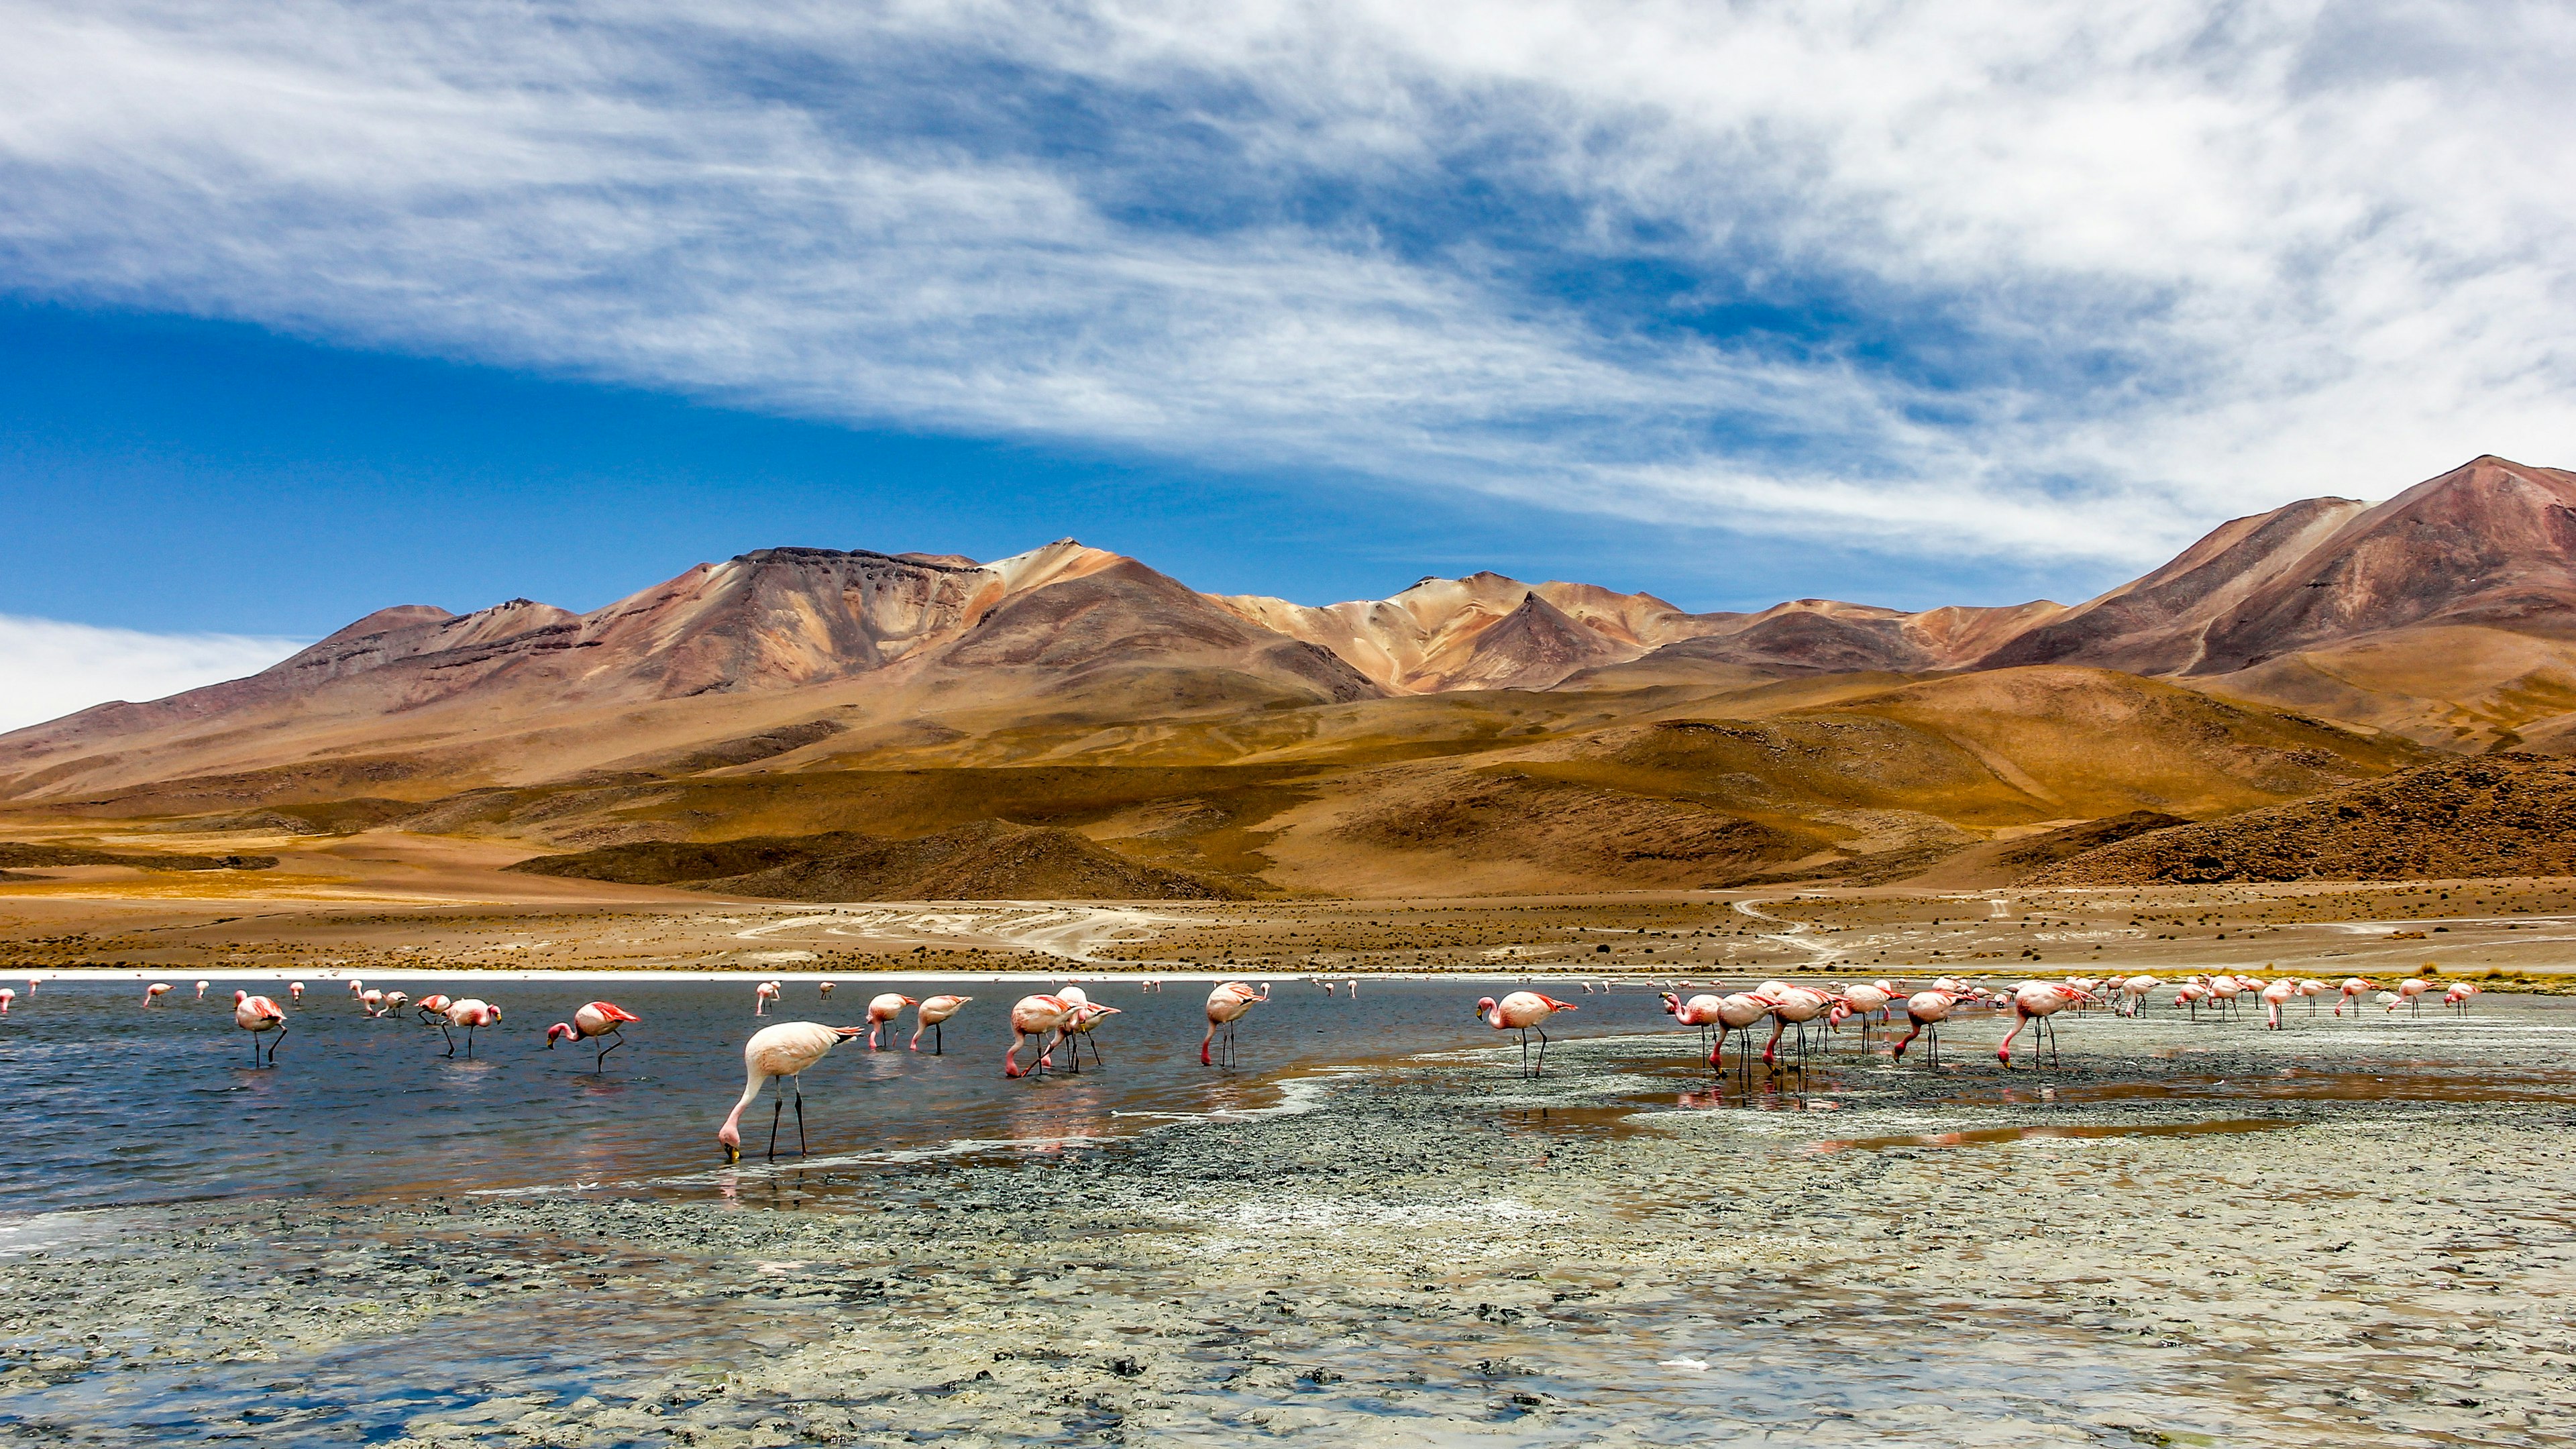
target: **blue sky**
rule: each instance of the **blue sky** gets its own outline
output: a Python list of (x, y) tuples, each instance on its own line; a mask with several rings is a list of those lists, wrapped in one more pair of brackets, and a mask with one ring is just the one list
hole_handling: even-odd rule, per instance
[(2321, 492), (2380, 497), (2482, 451), (2563, 465), (2576, 429), (2576, 151), (2555, 119), (2576, 20), (2549, 4), (1814, 3), (1127, 4), (300, 1), (227, 12), (0, 2), (0, 508), (0, 698), (132, 696), (223, 672), (390, 601), (469, 607), (520, 594), (586, 609), (704, 559), (776, 542), (1002, 554), (1065, 534), (1138, 555), (1198, 587), (1328, 602), (1480, 567), (1651, 590), (1698, 609), (1818, 593), (1905, 605), (2077, 597), (2152, 565), (2219, 520)]

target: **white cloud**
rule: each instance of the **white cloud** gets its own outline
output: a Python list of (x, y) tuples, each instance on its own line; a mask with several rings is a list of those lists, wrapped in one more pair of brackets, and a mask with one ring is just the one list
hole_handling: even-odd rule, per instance
[(0, 614), (0, 733), (115, 700), (145, 701), (254, 673), (300, 650), (312, 641), (219, 634), (159, 634)]
[[(1219, 464), (1326, 469), (1634, 517), (1830, 538), (1921, 554), (2151, 561), (2218, 518), (2318, 492), (2384, 494), (2482, 450), (2561, 463), (2576, 428), (2575, 152), (2556, 119), (2576, 16), (2558, 4), (2107, 1), (2101, 4), (1699, 3), (1029, 3), (440, 5), (313, 0), (220, 12), (131, 1), (69, 8), (1, 0), (0, 266), (21, 290), (227, 315), (330, 338), (630, 381), (809, 415), (1146, 450)], [(1707, 331), (1656, 296), (1603, 302), (1583, 283), (1638, 268), (1786, 321), (1786, 340)]]

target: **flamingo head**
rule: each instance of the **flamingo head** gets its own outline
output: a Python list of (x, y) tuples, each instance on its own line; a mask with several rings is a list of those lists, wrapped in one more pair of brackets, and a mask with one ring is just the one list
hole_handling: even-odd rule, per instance
[(233, 994), (234, 1003), (238, 1006), (244, 1002), (247, 998), (248, 994), (246, 990), (238, 989)]
[(558, 1039), (574, 1039), (577, 1035), (575, 1030), (569, 1023), (556, 1023), (548, 1028), (546, 1036), (548, 1049), (552, 1048)]
[(1681, 998), (1674, 992), (1664, 992), (1660, 994), (1664, 1009), (1668, 1015), (1679, 1015), (1681, 1008)]
[(1497, 1008), (1497, 1003), (1495, 999), (1490, 997), (1480, 998), (1476, 1005), (1474, 1014), (1479, 1017), (1487, 1016)]
[(719, 1141), (725, 1152), (727, 1165), (737, 1164), (740, 1159), (740, 1135), (733, 1123), (728, 1122), (720, 1128), (718, 1135)]

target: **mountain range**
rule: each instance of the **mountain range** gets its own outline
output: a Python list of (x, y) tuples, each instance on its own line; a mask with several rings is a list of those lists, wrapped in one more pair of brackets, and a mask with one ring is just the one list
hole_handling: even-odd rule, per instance
[(2090, 601), (1908, 611), (1811, 598), (1751, 613), (1693, 613), (1646, 594), (1485, 574), (1422, 581), (1388, 599), (1318, 606), (1199, 593), (1135, 560), (1064, 539), (1003, 560), (782, 546), (702, 566), (585, 615), (521, 598), (463, 615), (420, 604), (383, 608), (260, 674), (147, 703), (113, 703), (0, 737), (0, 808), (234, 828), (399, 828), (494, 836), (558, 850), (845, 831), (901, 842), (988, 822), (1071, 832), (1145, 871), (1184, 872), (1225, 892), (1598, 889), (1756, 879), (1894, 879), (1995, 854), (2001, 843), (2121, 818), (2200, 821), (2315, 795), (2454, 754), (2567, 751), (2576, 731), (2576, 474), (2482, 457), (2380, 503), (2316, 498), (2224, 524), (2163, 567)]

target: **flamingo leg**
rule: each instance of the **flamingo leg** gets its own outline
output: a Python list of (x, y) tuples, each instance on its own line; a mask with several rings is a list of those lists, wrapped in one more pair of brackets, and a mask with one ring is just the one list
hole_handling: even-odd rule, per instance
[(795, 1114), (799, 1130), (799, 1157), (809, 1156), (802, 1106), (801, 1082), (791, 1077), (790, 1082), (794, 1088)]
[(1549, 1039), (1542, 1026), (1536, 1029), (1540, 1044), (1537, 1068), (1537, 1075), (1543, 1075), (1544, 1069), (1544, 1060)]
[(608, 1034), (612, 1039), (606, 1046), (602, 1047), (595, 1060), (595, 1074), (604, 1070), (604, 1060), (606, 1055), (624, 1044), (622, 1033), (612, 1032)]
[(277, 1048), (282, 1044), (286, 1031), (281, 1023), (275, 1038), (269, 1043), (268, 1052), (269, 1063), (273, 1066)]
[(782, 1085), (775, 1089), (773, 1104), (773, 1125), (766, 1159), (774, 1161), (776, 1153), (776, 1141), (786, 1096), (786, 1089)]
[(1105, 1061), (1100, 1052), (1096, 1039), (1090, 1042), (1095, 1067), (1105, 1066)]
[(942, 1054), (944, 1046), (944, 1023), (937, 1023), (933, 1025), (934, 1039), (934, 1055)]
[(447, 1045), (446, 1057), (451, 1058), (455, 1055), (455, 1046), (452, 1035), (446, 1023), (442, 1020), (439, 1025)]

